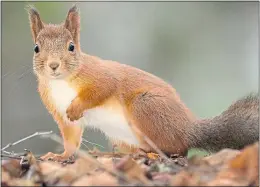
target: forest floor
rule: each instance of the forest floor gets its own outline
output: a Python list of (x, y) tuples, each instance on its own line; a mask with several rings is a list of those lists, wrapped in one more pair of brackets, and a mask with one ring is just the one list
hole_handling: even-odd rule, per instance
[(255, 143), (246, 147), (241, 151), (228, 149), (224, 149), (216, 153), (206, 157), (194, 156), (188, 159), (177, 155), (171, 155), (171, 157), (166, 157), (163, 155), (154, 153), (134, 155), (127, 155), (114, 152), (101, 152), (96, 149), (89, 151), (79, 151), (78, 155), (64, 162), (43, 161), (33, 155), (33, 153), (27, 150), (23, 155), (17, 155), (11, 154), (7, 155), (2, 153), (2, 161), (1, 166), (2, 170), (1, 183), (2, 186), (121, 186), (125, 185), (130, 186), (166, 186), (164, 185), (174, 186), (259, 186), (259, 144)]

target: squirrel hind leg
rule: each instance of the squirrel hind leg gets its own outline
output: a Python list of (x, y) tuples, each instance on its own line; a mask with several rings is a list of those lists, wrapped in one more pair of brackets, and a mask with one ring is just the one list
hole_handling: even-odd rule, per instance
[[(182, 126), (177, 126), (172, 122), (176, 122), (176, 124), (181, 124), (185, 123), (185, 119), (188, 123), (189, 118), (185, 111), (179, 108), (176, 111), (174, 107), (183, 107), (181, 106), (175, 106), (180, 103), (173, 103), (174, 99), (170, 98), (174, 96), (161, 96), (160, 93), (153, 93), (152, 91), (145, 94), (139, 94), (132, 100), (128, 106), (127, 110), (129, 113), (132, 122), (142, 133), (141, 135), (136, 132), (137, 137), (138, 137), (141, 144), (140, 148), (145, 150), (147, 152), (156, 152), (156, 150), (152, 149), (144, 139), (143, 135), (147, 136), (161, 151), (169, 155), (172, 154), (178, 154), (184, 156), (187, 154), (188, 144), (185, 140), (185, 134)], [(176, 114), (174, 113), (177, 111), (181, 111)]]

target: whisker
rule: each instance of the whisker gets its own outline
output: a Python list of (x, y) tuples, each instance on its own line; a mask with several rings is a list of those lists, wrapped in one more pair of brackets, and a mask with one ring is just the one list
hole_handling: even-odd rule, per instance
[(27, 75), (33, 72), (29, 71), (32, 69), (30, 68), (26, 70), (17, 80), (12, 88), (11, 87), (10, 94), (13, 94), (13, 92), (19, 84), (19, 81), (23, 80), (21, 79), (23, 78)]
[(41, 71), (41, 69), (44, 69), (45, 65), (41, 63), (35, 63), (33, 66), (33, 70), (36, 71)]
[[(20, 69), (19, 67), (19, 69), (13, 72), (10, 71), (8, 72), (3, 75), (2, 75), (1, 79), (2, 77), (2, 80), (9, 76), (9, 75), (13, 75), (17, 73)], [(22, 65), (22, 69), (25, 68), (31, 67), (27, 65)]]
[(18, 80), (22, 79), (22, 78), (30, 73), (33, 73), (29, 70), (33, 70), (30, 68), (26, 70), (18, 79)]

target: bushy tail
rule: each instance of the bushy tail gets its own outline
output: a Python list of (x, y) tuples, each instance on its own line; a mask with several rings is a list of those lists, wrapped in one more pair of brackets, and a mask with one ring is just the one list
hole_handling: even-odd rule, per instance
[(259, 99), (257, 94), (252, 94), (248, 96), (236, 101), (226, 110), (219, 115), (213, 118), (209, 119), (198, 120), (192, 124), (190, 128), (192, 129), (190, 136), (190, 147), (202, 148), (208, 151), (218, 151), (224, 148), (241, 149), (247, 145), (251, 144), (259, 140)]

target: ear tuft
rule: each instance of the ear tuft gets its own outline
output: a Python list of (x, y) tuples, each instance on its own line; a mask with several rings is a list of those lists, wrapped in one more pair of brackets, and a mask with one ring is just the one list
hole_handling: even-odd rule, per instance
[(40, 16), (36, 8), (31, 5), (28, 5), (26, 8), (27, 12), (28, 12), (30, 24), (32, 35), (34, 42), (35, 42), (37, 37), (39, 33), (44, 27), (44, 25), (40, 18)]
[(75, 4), (70, 8), (68, 13), (75, 12), (79, 13), (79, 10), (76, 4)]
[(69, 10), (67, 14), (67, 17), (64, 24), (64, 27), (70, 31), (72, 35), (74, 41), (77, 46), (79, 44), (80, 28), (80, 18), (79, 11), (78, 7), (74, 4)]

